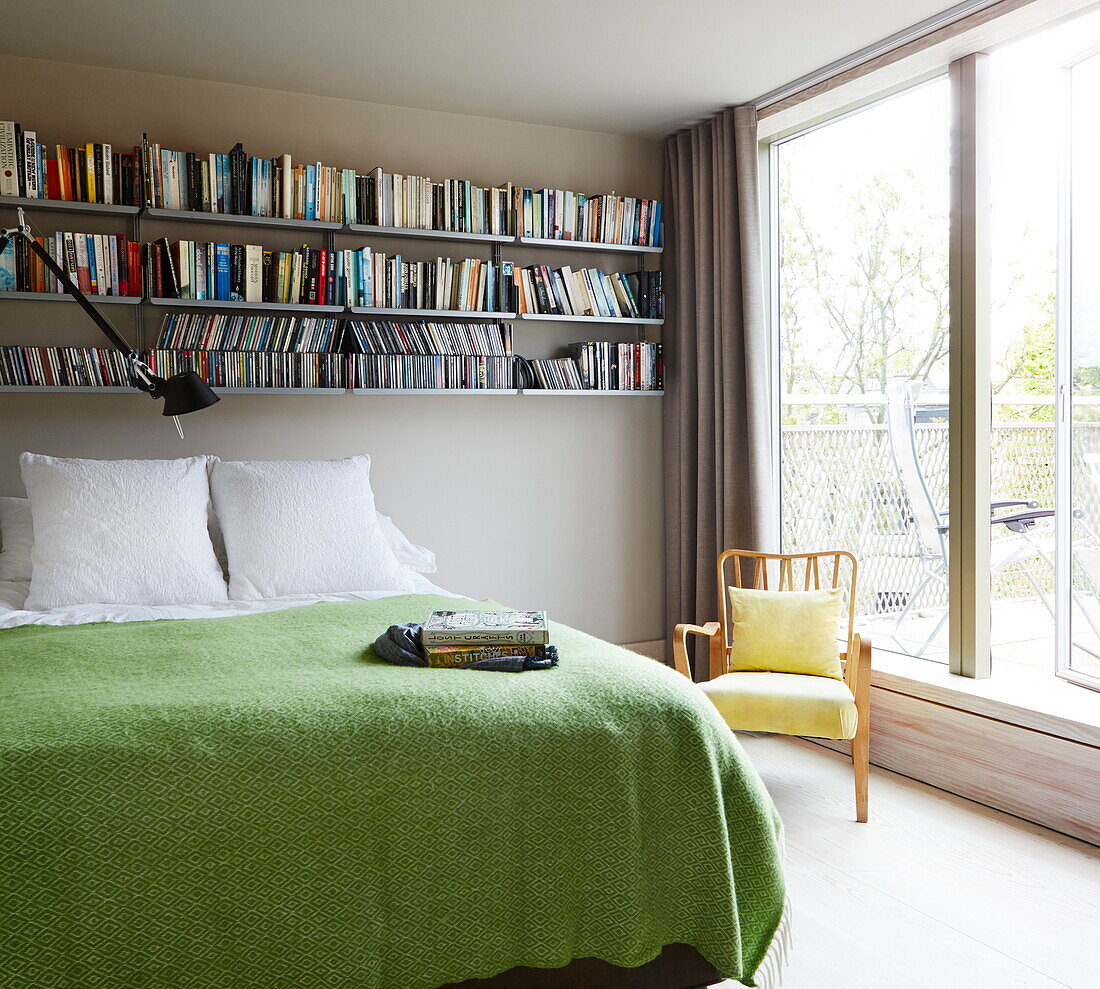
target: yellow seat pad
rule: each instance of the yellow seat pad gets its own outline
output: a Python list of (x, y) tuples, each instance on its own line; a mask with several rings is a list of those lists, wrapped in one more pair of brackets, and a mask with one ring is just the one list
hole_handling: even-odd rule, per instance
[(731, 729), (849, 740), (856, 734), (857, 712), (854, 697), (843, 681), (824, 676), (761, 672), (731, 672), (699, 685), (716, 707)]

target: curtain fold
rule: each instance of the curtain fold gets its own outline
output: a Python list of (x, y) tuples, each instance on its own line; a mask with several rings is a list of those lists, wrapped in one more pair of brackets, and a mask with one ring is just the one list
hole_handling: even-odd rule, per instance
[(666, 624), (669, 635), (676, 622), (700, 623), (717, 617), (716, 557), (724, 548), (775, 550), (778, 514), (773, 494), (771, 379), (761, 227), (756, 108), (735, 107), (665, 139), (665, 201), (668, 212), (665, 258), (666, 320), (662, 337), (666, 370), (666, 391), (663, 407), (666, 538)]

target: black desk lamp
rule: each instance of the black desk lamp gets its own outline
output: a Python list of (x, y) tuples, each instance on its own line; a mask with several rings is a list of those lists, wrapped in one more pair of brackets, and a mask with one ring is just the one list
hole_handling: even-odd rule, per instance
[(155, 374), (111, 324), (95, 307), (64, 270), (31, 234), (23, 209), (19, 208), (17, 227), (0, 229), (0, 254), (4, 251), (12, 238), (21, 236), (68, 293), (84, 310), (113, 345), (126, 356), (128, 366), (136, 387), (148, 393), (153, 399), (164, 399), (163, 416), (173, 417), (182, 438), (183, 433), (177, 417), (206, 408), (220, 400), (205, 381), (193, 370), (178, 373), (166, 379)]

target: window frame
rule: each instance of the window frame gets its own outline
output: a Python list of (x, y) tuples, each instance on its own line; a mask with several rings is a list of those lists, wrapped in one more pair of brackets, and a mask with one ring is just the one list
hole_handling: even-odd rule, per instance
[(991, 389), (989, 295), (989, 166), (986, 140), (988, 89), (986, 55), (976, 50), (933, 67), (922, 65), (910, 75), (878, 91), (868, 92), (837, 110), (808, 119), (760, 140), (763, 254), (768, 259), (766, 303), (773, 405), (772, 434), (774, 500), (778, 533), (782, 534), (781, 461), (782, 454), (779, 325), (779, 265), (777, 155), (782, 144), (947, 75), (951, 84), (950, 201), (950, 258), (951, 308), (949, 370), (950, 381), (949, 450), (949, 583), (948, 652), (950, 673), (980, 680), (991, 675), (990, 625), (990, 443)]

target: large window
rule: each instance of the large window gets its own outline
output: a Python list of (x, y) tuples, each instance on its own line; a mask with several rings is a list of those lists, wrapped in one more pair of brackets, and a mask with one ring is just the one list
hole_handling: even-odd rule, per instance
[(783, 547), (789, 552), (842, 548), (854, 551), (861, 561), (858, 613), (880, 647), (941, 659), (940, 639), (947, 616), (947, 550), (940, 513), (947, 511), (947, 442), (949, 298), (948, 259), (949, 91), (947, 79), (940, 79), (775, 145), (773, 158), (778, 200), (778, 307)]
[[(861, 558), (860, 624), (881, 648), (944, 663), (964, 638), (950, 636), (948, 560), (952, 535), (984, 528), (984, 502), (961, 524), (950, 512), (948, 489), (982, 492), (987, 454), (991, 508), (988, 565), (972, 540), (958, 539), (955, 568), (990, 594), (953, 592), (956, 606), (967, 600), (969, 629), (988, 620), (993, 667), (1027, 666), (1100, 687), (1100, 280), (1100, 126), (1100, 11), (1049, 28), (994, 51), (954, 94), (946, 76), (771, 144), (771, 180), (776, 218), (774, 288), (780, 406), (782, 540), (785, 551), (849, 548)], [(956, 320), (955, 370), (993, 400), (990, 430), (963, 419), (948, 390), (952, 341), (951, 264), (967, 303), (981, 317)], [(989, 266), (984, 266), (978, 240), (950, 246), (951, 167), (980, 176), (965, 192), (963, 179), (954, 192), (960, 204), (972, 190), (980, 227), (988, 220)], [(979, 463), (956, 460), (956, 477), (949, 477), (949, 447), (963, 435), (980, 451)], [(960, 141), (950, 142), (953, 108)]]

